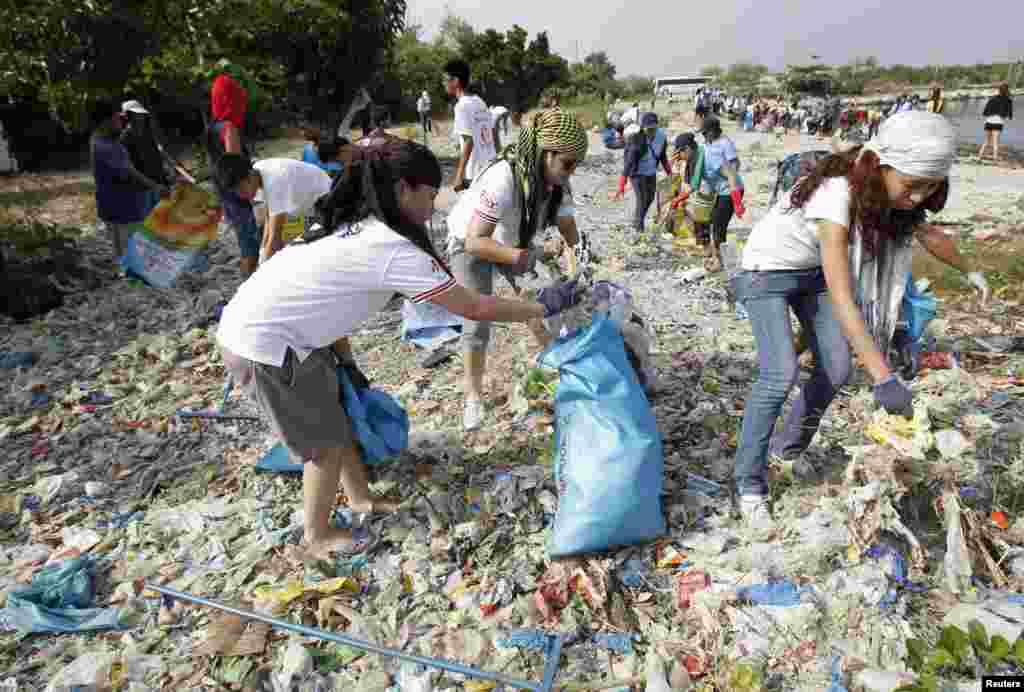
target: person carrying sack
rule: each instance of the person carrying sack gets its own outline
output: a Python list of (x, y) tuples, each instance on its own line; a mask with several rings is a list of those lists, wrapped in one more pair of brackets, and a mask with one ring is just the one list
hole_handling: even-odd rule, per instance
[(396, 512), (402, 499), (373, 497), (351, 422), (341, 403), (338, 364), (355, 389), (365, 389), (369, 380), (358, 368), (348, 338), (361, 324), (384, 309), (397, 292), (415, 303), (432, 302), (468, 319), (509, 322), (540, 320), (560, 313), (580, 301), (579, 289), (569, 282), (539, 291), (535, 301), (501, 299), (460, 286), (431, 242), (427, 226), (443, 178), (437, 158), (422, 144), (387, 138), (380, 144), (360, 151), (350, 176), (336, 181), (329, 194), (317, 202), (317, 239), (291, 244), (275, 254), (244, 282), (224, 309), (216, 335), (227, 370), (267, 416), (271, 426), (296, 461), (302, 461), (304, 545), (309, 558), (322, 559), (364, 551), (374, 544), (370, 534), (334, 526), (330, 523), (340, 482), (354, 514)]
[(722, 267), (720, 248), (726, 241), (728, 227), (734, 214), (743, 219), (747, 213), (743, 204), (744, 189), (743, 181), (739, 173), (739, 160), (737, 150), (732, 140), (723, 134), (720, 122), (717, 117), (708, 116), (701, 131), (706, 143), (701, 150), (700, 164), (695, 173), (696, 180), (692, 187), (695, 192), (691, 200), (697, 242), (705, 249), (705, 268), (710, 272), (720, 271)]
[(619, 188), (611, 197), (615, 200), (621, 200), (624, 195), (627, 179), (632, 185), (636, 199), (633, 223), (634, 234), (639, 237), (643, 234), (647, 212), (655, 200), (657, 191), (656, 182), (658, 164), (662, 166), (668, 176), (672, 176), (672, 169), (667, 156), (667, 135), (659, 127), (656, 113), (648, 112), (641, 117), (641, 131), (627, 140), (624, 156), (623, 172), (619, 179)]

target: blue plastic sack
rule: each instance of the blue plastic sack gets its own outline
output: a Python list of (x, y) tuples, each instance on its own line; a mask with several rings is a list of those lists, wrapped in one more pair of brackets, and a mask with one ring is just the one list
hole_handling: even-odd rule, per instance
[(912, 343), (918, 342), (930, 321), (936, 317), (938, 305), (935, 296), (918, 292), (912, 276), (908, 274), (906, 290), (901, 306), (902, 315), (907, 324), (907, 333)]
[(369, 465), (378, 465), (396, 457), (408, 447), (409, 423), (407, 412), (389, 395), (372, 387), (363, 389), (357, 391), (351, 383), (343, 367), (338, 367), (337, 373), (342, 392), (342, 402), (349, 418), (356, 438), (360, 444), (363, 461)]
[(663, 449), (654, 414), (626, 354), (623, 336), (607, 316), (600, 313), (589, 327), (557, 340), (537, 358), (541, 366), (560, 370), (560, 380), (555, 396), (555, 477), (559, 492), (559, 502), (548, 552), (553, 558), (604, 551), (614, 547), (648, 542), (666, 533), (666, 526), (660, 498), (663, 485)]
[(800, 605), (802, 596), (806, 592), (811, 592), (810, 587), (798, 588), (793, 582), (787, 580), (758, 584), (741, 587), (737, 590), (737, 597), (743, 601), (748, 601), (757, 605), (792, 607)]
[[(407, 413), (397, 402), (384, 392), (371, 388), (357, 391), (351, 384), (343, 368), (338, 367), (337, 374), (342, 393), (342, 403), (350, 420), (354, 434), (361, 447), (362, 460), (369, 465), (377, 465), (396, 457), (408, 446), (409, 423)], [(255, 470), (271, 473), (301, 473), (304, 465), (293, 461), (286, 446), (280, 441), (256, 463)]]
[(30, 633), (69, 633), (124, 628), (119, 619), (119, 610), (115, 608), (94, 608), (95, 592), (92, 560), (84, 556), (45, 566), (34, 576), (30, 586), (10, 591), (5, 609), (0, 612), (0, 620), (7, 629), (16, 629)]

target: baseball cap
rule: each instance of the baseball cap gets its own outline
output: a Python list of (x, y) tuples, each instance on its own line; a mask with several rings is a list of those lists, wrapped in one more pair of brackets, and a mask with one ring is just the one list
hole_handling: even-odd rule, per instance
[(678, 135), (675, 139), (673, 145), (676, 151), (692, 147), (696, 144), (696, 139), (692, 133), (684, 133)]
[(121, 107), (122, 112), (127, 113), (129, 112), (143, 114), (149, 114), (148, 110), (144, 108), (140, 102), (136, 100), (130, 100), (123, 103)]
[(658, 124), (658, 120), (657, 115), (653, 112), (647, 112), (642, 115), (641, 120), (641, 127), (653, 127)]

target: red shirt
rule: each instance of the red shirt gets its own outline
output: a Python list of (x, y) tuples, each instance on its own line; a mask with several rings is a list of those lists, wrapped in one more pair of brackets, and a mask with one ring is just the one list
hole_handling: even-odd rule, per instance
[[(248, 96), (246, 90), (233, 78), (227, 74), (220, 74), (213, 82), (211, 92), (211, 113), (214, 122), (224, 121), (240, 129), (244, 127)], [(225, 135), (223, 129), (221, 135), (223, 142)]]

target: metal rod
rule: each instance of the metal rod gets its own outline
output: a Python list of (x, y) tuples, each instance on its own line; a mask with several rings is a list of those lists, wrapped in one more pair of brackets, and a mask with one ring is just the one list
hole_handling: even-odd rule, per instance
[(277, 628), (294, 632), (306, 636), (341, 644), (370, 653), (381, 655), (479, 679), (488, 680), (512, 687), (540, 692), (550, 692), (560, 656), (561, 638), (556, 636), (549, 637), (554, 642), (549, 644), (543, 683), (515, 679), (465, 666), (454, 662), (406, 653), (347, 636), (288, 622), (284, 620), (224, 604), (205, 598), (146, 582), (145, 589), (154, 591), (170, 597), (213, 608), (244, 618), (261, 622)]

